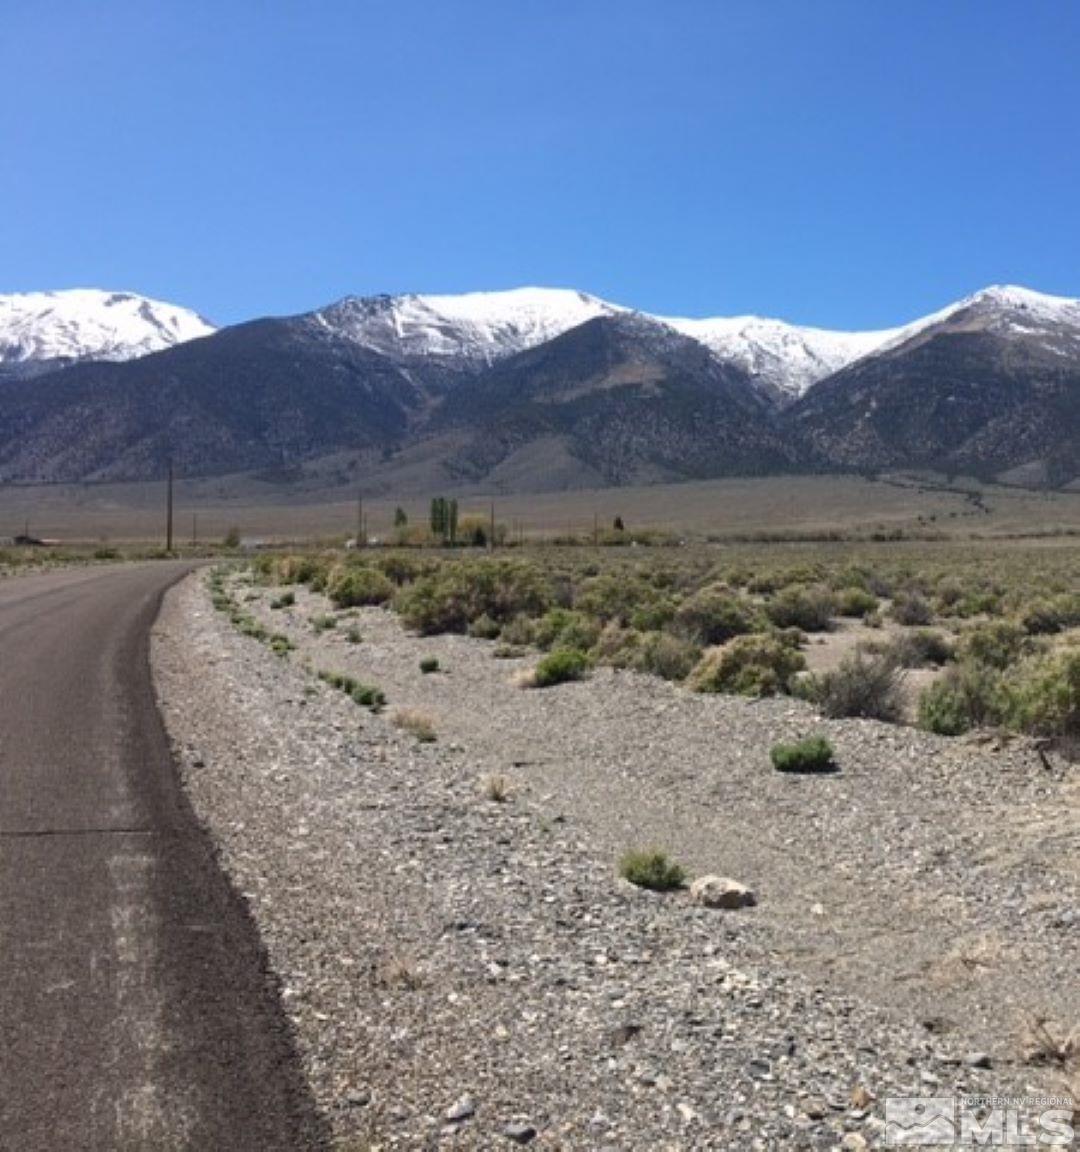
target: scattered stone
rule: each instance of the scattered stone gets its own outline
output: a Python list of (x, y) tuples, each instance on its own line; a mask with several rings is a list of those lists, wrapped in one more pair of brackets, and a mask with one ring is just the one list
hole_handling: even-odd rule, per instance
[(469, 1095), (463, 1095), (446, 1112), (445, 1119), (452, 1123), (460, 1123), (474, 1116), (476, 1111), (476, 1104)]
[[(1067, 938), (1080, 897), (1068, 860), (1072, 833), (1058, 781), (1018, 742), (993, 758), (924, 732), (861, 720), (827, 720), (800, 700), (696, 696), (675, 685), (602, 667), (558, 699), (514, 690), (485, 643), (460, 636), (411, 637), (389, 609), (359, 610), (364, 646), (311, 631), (310, 615), (330, 611), (325, 598), (300, 587), (290, 619), (255, 604), (251, 613), (287, 633), (299, 648), (282, 660), (210, 608), (197, 575), (168, 595), (154, 643), (154, 673), (188, 797), (258, 925), (314, 1097), (339, 1147), (418, 1148), (541, 1145), (639, 1152), (687, 1147), (864, 1149), (884, 1140), (878, 1098), (938, 1094), (936, 1072), (953, 1091), (1021, 1094), (1045, 1072), (1005, 1058), (1002, 1023), (1030, 1003), (1073, 1003), (1080, 989)], [(716, 918), (687, 899), (631, 899), (612, 876), (620, 852), (655, 843), (688, 865), (722, 856), (724, 869), (768, 885), (760, 914)], [(419, 708), (437, 717), (444, 741), (421, 753), (389, 723), (314, 681), (322, 667), (383, 687), (395, 708)], [(812, 725), (842, 749), (846, 775), (793, 788), (760, 770), (774, 741), (799, 738)], [(516, 761), (513, 807), (484, 804), (475, 781)], [(981, 963), (980, 942), (1010, 941), (1009, 963)], [(455, 676), (421, 677), (417, 661), (430, 652)], [(962, 1066), (962, 1055), (993, 1051), (1000, 1067)], [(865, 1084), (871, 1103), (849, 1092)]]
[(988, 1053), (981, 1051), (976, 1051), (966, 1055), (963, 1062), (968, 1066), (973, 1068), (988, 1069), (992, 1067), (992, 1058)]
[(506, 1138), (515, 1143), (522, 1145), (530, 1143), (537, 1135), (537, 1129), (530, 1124), (521, 1122), (509, 1124), (504, 1128), (503, 1133)]
[(692, 902), (706, 908), (732, 910), (756, 905), (756, 896), (748, 887), (730, 878), (713, 875), (705, 875), (693, 881), (690, 887), (690, 898)]

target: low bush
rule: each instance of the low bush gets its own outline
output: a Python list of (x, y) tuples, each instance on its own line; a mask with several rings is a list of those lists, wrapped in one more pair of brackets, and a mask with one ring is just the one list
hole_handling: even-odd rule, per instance
[(1019, 668), (1009, 685), (1008, 719), (1011, 725), (1023, 731), (1038, 735), (1054, 737), (1080, 737), (1080, 651), (1072, 651), (1027, 662)]
[(797, 585), (783, 588), (765, 604), (765, 613), (773, 623), (782, 628), (793, 627), (809, 632), (820, 632), (830, 629), (833, 616), (837, 613), (837, 600), (831, 590), (823, 586), (803, 586)]
[(721, 644), (736, 636), (761, 631), (763, 626), (759, 617), (751, 605), (723, 587), (713, 587), (700, 590), (678, 607), (674, 614), (673, 629), (693, 643), (704, 646), (713, 646)]
[(890, 614), (897, 623), (907, 626), (922, 626), (930, 624), (933, 620), (933, 611), (930, 605), (923, 596), (916, 592), (906, 592), (898, 594), (891, 606)]
[(988, 623), (973, 628), (962, 636), (959, 647), (960, 658), (1000, 670), (1004, 670), (1018, 661), (1030, 642), (1025, 628), (1015, 622), (1002, 620)]
[(835, 767), (834, 751), (828, 740), (821, 736), (815, 736), (790, 744), (778, 744), (771, 749), (770, 755), (773, 765), (778, 771), (794, 773), (818, 773), (830, 771)]
[(633, 617), (665, 598), (659, 590), (639, 575), (621, 573), (606, 573), (586, 579), (575, 597), (573, 606), (580, 611), (602, 622), (614, 620), (625, 626), (630, 625)]
[(801, 652), (783, 637), (762, 634), (737, 637), (726, 644), (705, 654), (690, 676), (691, 687), (698, 692), (728, 693), (753, 696), (765, 696), (788, 690), (795, 675), (805, 667), (805, 660)]
[(278, 584), (295, 584), (318, 585), (324, 584), (329, 567), (329, 561), (321, 557), (302, 555), (291, 555), (278, 558), (273, 573)]
[(270, 608), (274, 610), (279, 610), (291, 607), (295, 604), (295, 593), (290, 590), (283, 593), (270, 601)]
[(680, 681), (686, 678), (698, 663), (701, 657), (701, 650), (696, 644), (662, 632), (649, 632), (644, 635), (635, 650), (629, 666), (671, 681)]
[(268, 642), (271, 649), (278, 656), (284, 657), (291, 651), (295, 649), (295, 645), (288, 636), (280, 633), (275, 633), (270, 636)]
[(926, 730), (942, 735), (960, 735), (975, 727), (997, 724), (1003, 720), (1007, 709), (1007, 695), (1000, 673), (992, 667), (966, 659), (949, 669), (942, 678), (929, 685), (921, 694), (918, 706), (918, 725)]
[[(930, 629), (918, 629), (897, 634), (886, 644), (876, 649), (877, 654), (892, 660), (899, 668), (920, 668), (928, 666), (940, 666), (949, 662), (954, 654), (952, 646), (943, 633)], [(876, 651), (868, 645), (867, 651)]]
[(395, 726), (413, 736), (419, 743), (432, 743), (436, 741), (437, 736), (433, 721), (426, 714), (412, 710), (401, 710), (394, 714), (393, 719)]
[(588, 669), (589, 662), (585, 653), (575, 649), (559, 649), (550, 653), (541, 659), (533, 671), (531, 680), (532, 686), (540, 688), (548, 687), (563, 683), (583, 679)]
[(518, 614), (501, 627), (500, 637), (506, 644), (521, 646), (532, 644), (534, 640), (535, 631), (533, 622), (526, 616)]
[(311, 626), (316, 633), (321, 633), (327, 631), (336, 629), (337, 625), (337, 618), (328, 614), (317, 614), (311, 618)]
[(379, 605), (388, 602), (394, 594), (395, 588), (389, 578), (376, 569), (356, 566), (338, 566), (331, 570), (327, 579), (326, 592), (332, 603), (338, 608)]
[(875, 595), (862, 587), (847, 587), (839, 590), (836, 594), (836, 608), (837, 614), (844, 617), (861, 618), (877, 610), (880, 601)]
[(687, 875), (683, 868), (669, 859), (665, 852), (657, 850), (630, 851), (622, 857), (619, 866), (619, 872), (621, 876), (635, 886), (654, 891), (663, 892), (681, 889), (686, 885)]
[(437, 657), (425, 657), (420, 660), (419, 667), (422, 674), (432, 674), (440, 671), (440, 663)]
[(903, 710), (903, 670), (888, 656), (871, 656), (859, 649), (844, 661), (836, 670), (813, 677), (807, 684), (807, 694), (818, 706), (824, 715), (834, 718), (863, 718), (890, 721), (899, 720)]
[(1021, 614), (1021, 622), (1025, 630), (1032, 635), (1050, 635), (1080, 625), (1080, 596), (1066, 594), (1039, 600), (1028, 605)]
[(380, 711), (386, 703), (386, 696), (382, 689), (372, 685), (357, 683), (349, 694), (357, 704), (368, 708), (374, 712)]
[(500, 625), (519, 615), (539, 617), (553, 604), (553, 590), (542, 572), (534, 564), (506, 560), (446, 561), (436, 571), (419, 576), (398, 591), (394, 604), (406, 625), (423, 634), (446, 632), (465, 633), (472, 622), (485, 614)]
[(579, 611), (558, 607), (550, 610), (535, 623), (533, 630), (533, 643), (544, 649), (564, 648), (591, 649), (598, 639), (603, 628), (598, 620), (589, 617)]
[(498, 639), (501, 634), (501, 625), (485, 613), (470, 623), (468, 629), (468, 634), (471, 638), (490, 640)]

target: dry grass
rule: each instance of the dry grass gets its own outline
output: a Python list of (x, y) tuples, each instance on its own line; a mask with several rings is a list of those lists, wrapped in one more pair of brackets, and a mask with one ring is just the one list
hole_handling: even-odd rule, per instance
[(375, 967), (374, 978), (376, 986), (390, 990), (414, 991), (420, 988), (423, 982), (419, 967), (411, 957), (395, 952), (383, 958)]
[(510, 798), (510, 785), (506, 776), (499, 774), (486, 777), (483, 782), (482, 792), (488, 800), (498, 803), (506, 803)]
[(392, 718), (393, 722), (397, 728), (410, 734), (421, 743), (432, 743), (436, 741), (437, 734), (433, 719), (427, 714), (413, 709), (401, 709), (394, 714)]

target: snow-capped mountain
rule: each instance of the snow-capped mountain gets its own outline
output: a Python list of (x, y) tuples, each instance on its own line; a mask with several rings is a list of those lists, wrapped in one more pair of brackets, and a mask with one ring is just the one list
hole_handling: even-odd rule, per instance
[(925, 339), (938, 332), (985, 332), (1034, 345), (1056, 356), (1075, 356), (1080, 353), (1080, 300), (1041, 293), (1016, 285), (994, 285), (966, 297), (955, 303), (895, 331), (873, 351), (881, 353), (906, 345), (917, 338)]
[(759, 384), (782, 399), (800, 397), (814, 384), (895, 338), (902, 329), (858, 332), (833, 331), (792, 325), (782, 321), (752, 316), (702, 319), (663, 318), (675, 329), (705, 345), (718, 360), (741, 367)]
[(421, 360), (438, 361), (451, 366), (482, 366), (543, 343), (598, 316), (617, 314), (628, 310), (575, 290), (527, 287), (505, 291), (471, 293), (456, 295), (420, 295), (349, 297), (311, 315), (313, 320), (335, 336), (345, 338), (398, 361)]
[[(885, 352), (948, 323), (951, 331), (965, 327), (1021, 334), (1043, 331), (1067, 355), (1080, 349), (1080, 302), (1008, 286), (993, 286), (908, 324), (885, 329), (862, 331), (833, 331), (756, 316), (684, 318), (637, 313), (643, 318), (687, 336), (704, 346), (719, 363), (742, 369), (767, 397), (784, 404), (803, 396), (813, 385), (869, 355)], [(631, 314), (631, 308), (570, 289), (528, 287), (504, 291), (443, 295), (348, 297), (308, 316), (330, 337), (356, 343), (404, 365), (426, 365), (471, 371), (540, 345), (594, 318)], [(1062, 329), (1077, 332), (1077, 343), (1061, 345)]]
[(26, 375), (84, 360), (124, 361), (155, 352), (198, 337), (211, 335), (216, 327), (188, 309), (134, 294), (87, 289), (0, 295), (0, 371)]

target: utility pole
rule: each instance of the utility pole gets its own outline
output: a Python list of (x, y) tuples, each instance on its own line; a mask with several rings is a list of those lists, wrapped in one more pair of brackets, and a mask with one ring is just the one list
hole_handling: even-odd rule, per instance
[(173, 549), (173, 526), (174, 476), (172, 456), (170, 456), (168, 462), (167, 497), (166, 546), (166, 551), (171, 553)]
[(192, 547), (197, 546), (198, 539), (197, 530), (197, 513), (193, 513), (192, 522)]
[(356, 546), (358, 549), (364, 547), (366, 540), (366, 529), (363, 510), (363, 501), (362, 494), (358, 493), (357, 502)]
[(495, 508), (494, 501), (492, 501), (490, 507), (490, 547), (493, 551), (496, 545), (495, 534), (496, 523), (495, 518)]

